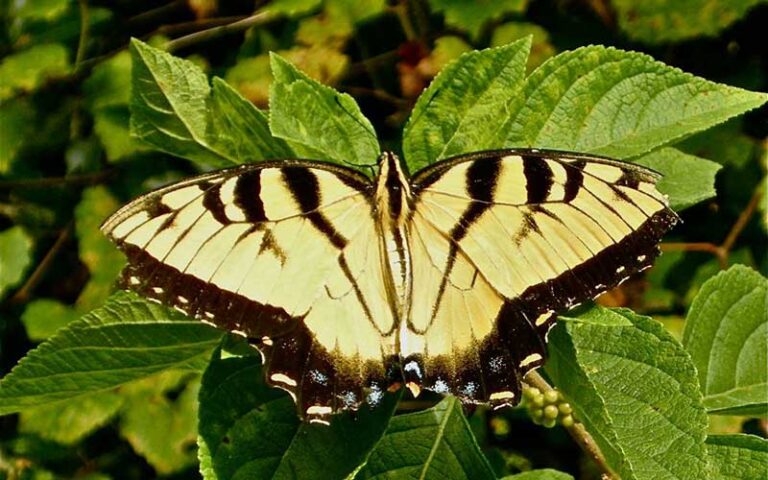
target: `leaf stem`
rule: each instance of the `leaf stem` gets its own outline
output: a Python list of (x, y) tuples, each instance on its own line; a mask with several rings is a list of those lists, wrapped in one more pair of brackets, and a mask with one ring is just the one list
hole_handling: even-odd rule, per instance
[(71, 235), (74, 224), (71, 220), (60, 232), (54, 243), (33, 272), (22, 286), (9, 300), (9, 304), (21, 304), (27, 301), (31, 293), (43, 277), (57, 255)]
[(748, 204), (740, 214), (723, 242), (719, 245), (709, 242), (674, 242), (662, 243), (661, 247), (663, 251), (701, 251), (711, 253), (717, 257), (721, 269), (726, 269), (729, 265), (729, 255), (739, 236), (742, 232), (755, 212), (763, 196), (763, 190), (758, 186), (755, 190)]
[(74, 66), (74, 71), (77, 71), (85, 58), (89, 33), (90, 23), (90, 15), (87, 0), (79, 0), (80, 20), (80, 31)]
[(223, 25), (217, 26), (190, 34), (173, 40), (167, 43), (166, 47), (168, 51), (173, 51), (185, 48), (199, 42), (207, 41), (221, 36), (226, 34), (238, 32), (245, 30), (253, 26), (262, 25), (271, 21), (279, 16), (268, 10), (266, 10), (240, 20)]
[[(584, 452), (593, 460), (603, 473), (603, 478), (612, 479), (619, 479), (619, 477), (608, 464), (602, 452), (597, 444), (581, 422), (576, 421), (569, 427), (564, 427), (573, 439)], [(554, 389), (537, 371), (530, 371), (523, 380), (530, 385), (537, 388), (542, 392), (554, 391)]]

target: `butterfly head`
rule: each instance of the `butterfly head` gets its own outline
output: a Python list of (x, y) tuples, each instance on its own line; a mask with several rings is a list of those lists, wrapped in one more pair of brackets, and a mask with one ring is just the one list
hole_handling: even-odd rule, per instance
[(379, 169), (376, 181), (376, 201), (379, 212), (396, 221), (397, 219), (404, 218), (411, 207), (413, 198), (406, 169), (400, 160), (398, 156), (391, 152), (383, 152), (379, 158)]

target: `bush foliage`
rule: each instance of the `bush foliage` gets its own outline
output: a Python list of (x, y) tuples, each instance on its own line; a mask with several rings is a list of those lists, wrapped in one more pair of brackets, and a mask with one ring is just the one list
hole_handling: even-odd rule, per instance
[[(330, 478), (441, 478), (541, 480), (613, 476), (624, 479), (764, 478), (768, 472), (768, 298), (765, 189), (765, 84), (750, 37), (768, 13), (759, 1), (690, 0), (647, 3), (618, 0), (592, 3), (501, 1), (486, 9), (465, 1), (277, 0), (252, 6), (193, 0), (162, 5), (29, 0), (4, 4), (0, 95), (0, 330), (3, 376), (0, 388), (0, 477), (5, 478)], [(544, 376), (558, 390), (546, 405), (530, 390), (523, 409), (464, 411), (454, 397), (406, 398), (402, 392), (389, 394), (381, 407), (338, 416), (329, 427), (301, 424), (290, 396), (263, 383), (260, 356), (242, 340), (127, 292), (114, 292), (113, 283), (125, 259), (97, 230), (101, 221), (134, 195), (200, 171), (275, 158), (313, 158), (354, 167), (367, 174), (382, 148), (400, 151), (412, 172), (441, 159), (474, 151), (510, 147), (537, 147), (601, 154), (649, 166), (665, 175), (658, 185), (685, 222), (671, 233), (657, 266), (589, 305), (563, 314), (551, 334)], [(556, 409), (547, 422), (539, 416), (551, 407)], [(723, 53), (711, 66), (709, 50)]]

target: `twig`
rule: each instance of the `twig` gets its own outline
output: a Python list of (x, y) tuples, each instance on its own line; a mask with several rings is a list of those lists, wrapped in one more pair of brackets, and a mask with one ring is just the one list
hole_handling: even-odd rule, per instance
[(0, 182), (0, 189), (8, 189), (25, 187), (34, 188), (43, 188), (52, 186), (67, 185), (88, 185), (100, 183), (113, 174), (115, 170), (104, 170), (99, 172), (77, 175), (69, 175), (61, 177), (48, 177), (33, 179), (5, 180)]
[[(576, 421), (569, 427), (564, 427), (579, 446), (598, 466), (606, 477), (610, 479), (618, 479), (619, 477), (608, 464), (601, 450), (589, 433), (580, 422)], [(537, 371), (530, 371), (525, 378), (525, 382), (532, 386), (537, 388), (542, 392), (553, 391), (554, 389)]]
[(26, 302), (31, 293), (41, 280), (58, 253), (62, 248), (72, 233), (74, 222), (70, 221), (60, 232), (56, 240), (33, 272), (19, 290), (9, 299), (9, 303), (14, 304), (20, 304)]
[(76, 54), (74, 68), (75, 71), (77, 71), (85, 58), (87, 46), (90, 23), (90, 15), (87, 0), (79, 0), (80, 20), (80, 32)]
[(173, 40), (167, 43), (166, 47), (168, 51), (173, 51), (187, 47), (197, 43), (210, 40), (226, 34), (234, 33), (242, 31), (256, 25), (262, 25), (279, 17), (270, 11), (263, 11), (238, 21), (193, 33)]
[(727, 268), (729, 255), (739, 236), (742, 232), (755, 212), (763, 195), (762, 189), (757, 187), (745, 209), (739, 215), (736, 221), (730, 230), (722, 244), (718, 245), (708, 242), (694, 242), (688, 243), (682, 242), (678, 243), (676, 242), (662, 243), (661, 247), (663, 251), (699, 251), (708, 252), (716, 256), (720, 265), (721, 269)]
[(167, 4), (141, 13), (129, 19), (128, 24), (133, 27), (144, 23), (148, 23), (159, 19), (177, 10), (186, 6), (186, 0), (176, 0)]
[(192, 21), (183, 22), (161, 26), (144, 38), (149, 38), (156, 35), (174, 35), (186, 33), (200, 29), (207, 29), (213, 27), (230, 24), (247, 18), (247, 16), (232, 16), (228, 17), (205, 18)]

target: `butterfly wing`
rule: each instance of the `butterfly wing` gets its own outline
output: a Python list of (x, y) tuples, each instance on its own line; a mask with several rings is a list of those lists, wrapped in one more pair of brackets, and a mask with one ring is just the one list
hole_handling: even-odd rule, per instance
[(651, 265), (658, 252), (657, 242), (678, 219), (656, 188), (657, 173), (631, 164), (562, 152), (545, 152), (534, 150), (512, 150), (474, 154), (440, 162), (418, 173), (413, 179), (415, 198), (414, 213), (409, 227), (413, 262), (413, 299), (402, 349), (406, 379), (439, 392), (452, 392), (467, 402), (490, 401), (496, 405), (518, 403), (520, 396), (520, 383), (526, 372), (543, 364), (546, 354), (546, 334), (555, 321), (554, 313), (594, 297)]
[(386, 299), (376, 232), (369, 199), (370, 181), (351, 170), (314, 162), (286, 161), (248, 165), (201, 176), (154, 191), (130, 203), (107, 220), (101, 229), (127, 254), (129, 264), (123, 272), (123, 284), (141, 294), (226, 329), (254, 339), (267, 360), (267, 382), (289, 391), (296, 399), (301, 414), (312, 420), (324, 421), (330, 413), (346, 409), (356, 409), (366, 394), (374, 404), (386, 384), (385, 360), (395, 355), (394, 336), (395, 320)]

